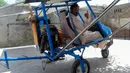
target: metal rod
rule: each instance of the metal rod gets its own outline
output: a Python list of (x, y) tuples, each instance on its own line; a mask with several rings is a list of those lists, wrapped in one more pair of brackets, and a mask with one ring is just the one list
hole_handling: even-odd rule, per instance
[(127, 25), (130, 23), (130, 20), (129, 22), (125, 24), (113, 32), (114, 33), (109, 36), (111, 37), (121, 30)]
[(56, 6), (56, 10), (58, 17), (60, 17), (59, 12), (57, 7)]
[[(46, 11), (47, 12), (50, 8), (47, 8)], [(54, 4), (49, 5), (52, 6)]]
[[(46, 8), (52, 8), (59, 7), (57, 8), (62, 7), (68, 6), (65, 4), (61, 4), (63, 5), (52, 5), (48, 6), (50, 5), (46, 6), (44, 7)], [(41, 6), (36, 8), (40, 9), (39, 10), (43, 8)], [(70, 6), (74, 3), (70, 3), (69, 6)]]
[(22, 1), (20, 2), (19, 2), (12, 4), (6, 6), (0, 7), (0, 10), (6, 8), (17, 5), (17, 4), (24, 3), (26, 1)]
[[(72, 22), (72, 27), (74, 31), (76, 37), (78, 34), (79, 33), (77, 33), (75, 25), (72, 17), (71, 10), (69, 10), (69, 5), (67, 1), (66, 3), (69, 14), (70, 21)], [(80, 44), (80, 40), (78, 38), (78, 44)]]
[[(47, 59), (51, 59), (49, 57), (45, 56), (36, 56), (32, 57), (22, 57), (24, 58), (20, 57), (15, 58), (9, 57), (5, 59), (4, 58), (0, 58), (0, 61), (6, 61), (6, 59), (8, 63), (8, 61), (12, 61), (25, 60), (29, 60), (38, 59), (42, 59), (46, 58)], [(9, 62), (7, 66), (8, 68), (9, 66)]]
[(4, 15), (0, 16), (0, 18), (11, 16), (18, 15), (29, 14), (31, 12), (27, 11), (25, 12), (16, 13), (12, 14)]
[(53, 57), (54, 55), (54, 51), (52, 39), (50, 33), (51, 35), (49, 26), (48, 21), (48, 20), (45, 8), (45, 6), (44, 2), (41, 2), (43, 12), (46, 25), (46, 27), (48, 39), (51, 52), (51, 56)]
[[(42, 10), (41, 10), (38, 15), (39, 15), (39, 17), (42, 12)], [(46, 11), (47, 12), (50, 8), (47, 8)], [(49, 5), (52, 6), (54, 4)], [(37, 9), (38, 9), (38, 8), (37, 7)]]
[(86, 4), (88, 7), (94, 18), (96, 18), (96, 16), (94, 12), (89, 4), (87, 0), (85, 0)]
[(115, 0), (106, 8), (108, 9), (106, 9), (101, 13), (99, 17), (98, 17), (91, 22), (89, 26), (88, 24), (87, 28), (86, 26), (85, 29), (80, 33), (68, 44), (55, 56), (57, 57), (59, 55), (69, 46), (81, 35), (88, 29), (92, 26), (100, 19), (102, 18), (100, 17), (103, 17), (113, 6), (117, 4), (120, 0)]
[(9, 70), (9, 66), (8, 57), (6, 50), (4, 50), (4, 54), (6, 65), (6, 66)]
[(78, 14), (83, 24), (85, 24), (85, 22), (80, 13), (78, 11)]

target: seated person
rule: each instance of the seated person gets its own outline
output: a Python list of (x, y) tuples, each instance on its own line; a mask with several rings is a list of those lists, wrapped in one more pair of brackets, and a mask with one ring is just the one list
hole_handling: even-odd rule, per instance
[(75, 36), (74, 32), (72, 31), (68, 25), (68, 24), (66, 20), (66, 10), (63, 9), (60, 13), (60, 20), (62, 33), (65, 39), (69, 39), (72, 40)]
[[(79, 9), (79, 7), (77, 3), (75, 3), (71, 5), (70, 9), (71, 13), (70, 13), (72, 17), (74, 24), (74, 25), (78, 34), (79, 33), (87, 26), (87, 24), (83, 25), (85, 24), (81, 24), (83, 23), (77, 18)], [(93, 41), (99, 38), (102, 38), (102, 35), (97, 31), (93, 31), (95, 32), (89, 31), (88, 30), (86, 31), (79, 37), (81, 41), (82, 44), (85, 44), (87, 42)], [(70, 21), (71, 21), (71, 20), (70, 19)], [(72, 25), (72, 22), (71, 23)]]
[[(64, 10), (63, 9), (60, 13), (60, 19), (62, 32), (64, 36), (65, 37), (66, 37), (72, 40), (75, 36), (74, 31), (72, 31), (68, 25), (66, 18), (69, 16), (66, 16), (66, 11)], [(74, 24), (76, 28), (76, 30), (79, 34), (87, 25), (86, 23), (85, 25), (83, 24), (82, 23), (77, 17), (79, 9), (79, 8), (78, 4), (74, 3), (75, 4), (72, 4), (70, 8), (71, 12), (71, 14)], [(79, 37), (82, 44), (84, 44), (88, 42), (93, 41), (99, 38), (103, 38), (101, 34), (97, 31), (93, 32), (91, 31), (87, 31), (85, 32)], [(99, 42), (98, 46), (95, 47), (99, 47), (103, 49), (105, 44), (106, 44), (106, 41), (104, 41), (100, 43)], [(70, 21), (72, 27), (72, 23), (70, 19)]]

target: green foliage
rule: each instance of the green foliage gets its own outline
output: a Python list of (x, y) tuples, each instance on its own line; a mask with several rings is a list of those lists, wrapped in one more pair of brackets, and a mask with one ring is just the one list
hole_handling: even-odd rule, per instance
[(7, 2), (3, 0), (0, 0), (0, 6), (2, 6), (7, 5)]

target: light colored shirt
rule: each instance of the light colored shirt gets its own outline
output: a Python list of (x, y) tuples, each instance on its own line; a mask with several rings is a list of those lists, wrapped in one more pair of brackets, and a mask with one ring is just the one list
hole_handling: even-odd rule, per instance
[[(79, 33), (89, 24), (83, 24), (78, 18), (78, 17), (72, 14), (71, 14), (75, 27), (77, 32)], [(73, 26), (71, 20), (70, 18), (71, 25)]]
[(66, 18), (66, 14), (67, 13), (63, 12), (61, 13), (60, 14), (60, 19), (61, 27), (64, 37), (70, 37), (72, 40), (75, 36), (74, 32), (70, 29), (70, 28), (67, 23)]
[[(97, 39), (102, 37), (100, 33), (98, 31), (92, 32), (87, 30), (79, 37), (83, 45), (84, 44), (87, 42), (93, 41)], [(88, 27), (88, 24), (82, 24), (82, 23), (75, 15), (71, 14), (73, 21), (74, 24), (77, 32), (79, 33), (83, 31), (84, 30), (87, 25)], [(72, 21), (71, 24), (72, 26)], [(71, 19), (70, 20), (71, 22)]]

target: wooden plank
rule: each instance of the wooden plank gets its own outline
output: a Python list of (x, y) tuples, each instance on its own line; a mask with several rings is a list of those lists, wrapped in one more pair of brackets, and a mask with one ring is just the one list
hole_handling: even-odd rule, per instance
[(29, 3), (28, 5), (30, 10), (31, 20), (31, 24), (33, 36), (35, 45), (39, 46), (38, 45), (38, 36), (37, 33), (38, 35), (36, 27), (36, 22), (33, 18), (33, 11)]

